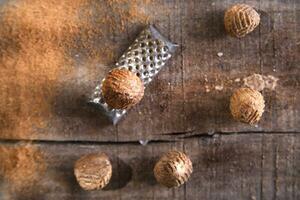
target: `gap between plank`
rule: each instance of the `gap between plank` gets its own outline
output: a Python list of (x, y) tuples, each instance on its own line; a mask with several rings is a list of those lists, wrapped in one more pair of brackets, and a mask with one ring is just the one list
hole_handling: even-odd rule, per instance
[[(248, 132), (215, 132), (214, 134), (204, 133), (196, 133), (192, 131), (191, 132), (187, 132), (169, 133), (163, 135), (169, 136), (169, 138), (163, 139), (152, 139), (148, 141), (148, 144), (157, 143), (166, 143), (183, 142), (185, 138), (186, 139), (199, 138), (209, 138), (213, 139), (217, 136), (223, 136), (223, 137), (235, 135), (247, 135), (251, 134), (260, 135), (295, 135), (300, 134), (300, 132), (295, 131), (295, 132), (291, 131), (291, 132), (271, 132), (266, 131)], [(142, 145), (139, 140), (133, 141), (93, 141), (85, 140), (87, 141), (77, 140), (39, 140), (33, 139), (35, 140), (25, 139), (0, 139), (0, 144), (14, 144), (22, 142), (26, 143), (39, 144), (66, 144), (89, 145)], [(170, 138), (170, 136), (177, 136), (179, 137)]]

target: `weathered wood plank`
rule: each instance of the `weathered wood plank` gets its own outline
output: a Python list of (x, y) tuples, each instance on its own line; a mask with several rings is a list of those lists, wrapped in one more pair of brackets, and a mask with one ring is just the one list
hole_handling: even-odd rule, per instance
[[(121, 33), (115, 32), (107, 38), (100, 40), (98, 45), (109, 45), (113, 46), (114, 57), (107, 63), (85, 63), (81, 61), (68, 72), (63, 73), (60, 78), (47, 83), (45, 87), (49, 88), (45, 94), (37, 83), (28, 86), (20, 85), (18, 81), (11, 82), (20, 69), (13, 69), (9, 74), (5, 68), (1, 75), (11, 78), (1, 80), (1, 105), (7, 105), (1, 111), (0, 138), (8, 139), (74, 140), (97, 141), (136, 141), (140, 139), (165, 139), (169, 137), (163, 135), (188, 132), (202, 133), (219, 132), (251, 132), (255, 131), (266, 132), (298, 132), (300, 128), (299, 114), (300, 106), (299, 33), (299, 1), (295, 0), (285, 1), (249, 1), (248, 3), (263, 11), (261, 26), (248, 36), (240, 40), (226, 36), (223, 26), (223, 15), (226, 8), (239, 1), (231, 0), (227, 1), (165, 0), (161, 0), (138, 6), (150, 17), (151, 22), (157, 24), (162, 33), (181, 45), (176, 55), (146, 91), (145, 98), (137, 107), (133, 108), (117, 127), (108, 124), (101, 114), (93, 108), (86, 105), (87, 98), (95, 86), (106, 74), (114, 61), (131, 43), (143, 27), (140, 23), (125, 24), (125, 31)], [(263, 91), (266, 101), (266, 111), (258, 127), (253, 127), (233, 121), (228, 110), (229, 97), (234, 89), (241, 86), (241, 82), (234, 82), (237, 78), (241, 79), (254, 73), (261, 73), (265, 75), (272, 75), (279, 78), (278, 87), (273, 91)], [(25, 102), (15, 97), (24, 93), (32, 93), (32, 99), (51, 99), (46, 112), (30, 99)], [(222, 57), (217, 56), (218, 51), (224, 53)], [(55, 90), (51, 89), (51, 84), (55, 84)], [(215, 89), (219, 85), (224, 89)], [(104, 29), (110, 27), (98, 27)]]
[[(184, 53), (185, 59), (185, 83), (187, 126), (189, 129), (226, 131), (259, 130), (267, 131), (276, 130), (299, 130), (296, 124), (299, 123), (299, 116), (293, 114), (298, 106), (295, 102), (299, 100), (299, 74), (299, 67), (297, 67), (297, 47), (296, 42), (299, 37), (296, 33), (297, 25), (295, 13), (297, 14), (296, 1), (285, 2), (279, 1), (265, 1), (261, 2), (255, 1), (249, 3), (267, 14), (262, 14), (262, 23), (259, 28), (245, 38), (239, 40), (224, 35), (222, 20), (223, 16), (223, 10), (234, 3), (236, 1), (225, 1), (210, 2), (210, 4), (204, 4), (200, 1), (190, 1), (195, 3), (189, 3), (188, 14), (186, 17), (186, 28), (184, 45), (188, 47)], [(228, 109), (229, 100), (232, 90), (240, 86), (240, 83), (234, 83), (235, 78), (242, 78), (255, 73), (262, 73), (266, 75), (272, 75), (279, 78), (279, 85), (275, 91), (265, 91), (264, 94), (267, 101), (267, 107), (266, 112), (261, 122), (258, 127), (252, 127), (234, 122), (230, 116)], [(214, 90), (216, 85), (225, 86), (222, 91)], [(208, 85), (211, 91), (207, 93), (204, 85)], [(219, 51), (225, 54), (221, 57), (216, 56)], [(196, 26), (198, 31), (194, 30)]]
[[(36, 148), (41, 152), (43, 161), (47, 167), (44, 173), (40, 173), (39, 182), (23, 191), (11, 193), (9, 189), (11, 185), (5, 179), (1, 180), (0, 195), (1, 199), (50, 199), (168, 199), (210, 199), (214, 200), (225, 199), (278, 199), (295, 200), (300, 198), (300, 137), (296, 134), (241, 134), (239, 135), (221, 135), (213, 138), (197, 137), (174, 143), (151, 143), (145, 146), (132, 143), (100, 144), (45, 143), (41, 144), (33, 144), (27, 147)], [(76, 159), (83, 155), (92, 152), (106, 152), (112, 160), (113, 168), (113, 179), (104, 191), (85, 192), (79, 188), (73, 175), (73, 165)], [(190, 157), (193, 163), (194, 171), (189, 182), (184, 186), (177, 189), (167, 189), (157, 184), (152, 173), (154, 164), (162, 154), (171, 149), (177, 149), (186, 152)], [(1, 143), (0, 149), (7, 148), (18, 149), (23, 144)], [(34, 157), (27, 153), (23, 158), (23, 162)], [(30, 179), (22, 183), (30, 186)], [(20, 169), (15, 171), (16, 176), (19, 175)], [(1, 159), (9, 159), (2, 154)], [(4, 162), (0, 161), (0, 170)], [(18, 164), (19, 168), (26, 165)], [(27, 166), (27, 171), (31, 169)]]

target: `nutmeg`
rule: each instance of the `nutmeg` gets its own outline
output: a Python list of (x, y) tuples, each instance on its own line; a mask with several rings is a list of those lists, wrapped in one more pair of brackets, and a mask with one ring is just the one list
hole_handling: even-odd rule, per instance
[(85, 190), (92, 190), (101, 189), (105, 187), (109, 182), (112, 175), (112, 166), (110, 162), (108, 157), (103, 153), (95, 153), (93, 154), (85, 155), (75, 162), (74, 173), (77, 180), (80, 186)]
[(156, 164), (154, 168), (154, 175), (157, 181), (161, 184), (165, 186), (170, 188), (173, 187), (178, 187), (186, 182), (190, 176), (193, 170), (192, 163), (188, 156), (187, 156), (183, 153), (179, 151), (171, 151), (166, 154), (162, 156), (158, 162)]
[(232, 115), (236, 120), (247, 123), (252, 124), (253, 124), (257, 123), (260, 119), (264, 111), (265, 103), (264, 99), (261, 93), (260, 92), (250, 88), (241, 88), (237, 90), (236, 90), (232, 96), (230, 100), (230, 108)]
[(136, 75), (130, 71), (126, 69), (112, 69), (108, 74), (103, 82), (102, 87), (102, 91), (103, 97), (108, 106), (115, 109), (127, 109), (131, 107), (140, 102), (143, 97), (144, 93), (144, 86), (140, 78)]
[(256, 10), (250, 6), (245, 4), (236, 4), (227, 10), (224, 17), (225, 28), (230, 35), (240, 38), (243, 37), (254, 30), (259, 24), (260, 22), (260, 17)]

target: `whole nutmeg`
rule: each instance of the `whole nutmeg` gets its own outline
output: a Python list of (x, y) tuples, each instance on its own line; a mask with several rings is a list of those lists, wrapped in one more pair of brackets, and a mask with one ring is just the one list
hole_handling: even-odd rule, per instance
[(102, 91), (103, 97), (108, 106), (115, 109), (127, 109), (133, 106), (139, 102), (143, 98), (144, 92), (144, 86), (140, 78), (136, 75), (130, 71), (126, 69), (112, 69), (108, 74), (102, 84)]
[(260, 17), (256, 10), (250, 6), (245, 4), (236, 4), (227, 10), (224, 17), (225, 28), (230, 35), (240, 38), (243, 37), (254, 30), (259, 24), (260, 22)]
[(85, 190), (92, 190), (101, 189), (105, 187), (109, 182), (111, 178), (112, 174), (112, 166), (110, 162), (108, 157), (103, 153), (95, 153), (93, 154), (85, 155), (75, 162), (74, 173), (77, 180), (80, 186)]
[(247, 123), (252, 124), (253, 124), (257, 123), (260, 119), (264, 111), (265, 103), (264, 99), (261, 93), (260, 92), (253, 89), (247, 88), (239, 88), (241, 89), (236, 90), (232, 96), (230, 100), (230, 108), (232, 115), (236, 120)]
[(173, 187), (178, 187), (186, 182), (190, 176), (193, 170), (192, 163), (188, 156), (187, 156), (183, 153), (179, 151), (171, 151), (166, 154), (162, 156), (158, 162), (156, 164), (154, 168), (154, 175), (157, 181), (161, 184), (165, 186), (170, 188)]

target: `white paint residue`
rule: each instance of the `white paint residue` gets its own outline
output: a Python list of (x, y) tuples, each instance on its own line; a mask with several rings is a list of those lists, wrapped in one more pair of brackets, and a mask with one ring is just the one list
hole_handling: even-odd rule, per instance
[(224, 85), (216, 85), (215, 88), (215, 90), (220, 91), (222, 91), (224, 87), (222, 86)]
[(277, 82), (279, 79), (273, 76), (269, 75), (267, 76), (265, 76), (263, 77), (265, 82), (265, 88), (273, 90), (276, 88), (277, 84)]
[(254, 74), (250, 76), (243, 79), (244, 83), (244, 85), (250, 88), (258, 90), (258, 91), (262, 91), (265, 87), (263, 76), (262, 76), (258, 74)]
[(205, 82), (209, 82), (208, 81), (207, 75), (204, 75), (204, 78)]
[(222, 57), (224, 55), (223, 52), (218, 52), (217, 55), (218, 57)]
[(265, 90), (263, 89), (268, 89), (273, 90), (276, 88), (277, 84), (277, 82), (279, 79), (273, 76), (269, 75), (266, 76), (258, 74), (253, 74), (253, 75), (246, 77), (242, 80), (244, 81), (244, 86), (246, 86), (253, 89), (260, 91)]
[(240, 82), (240, 78), (237, 78), (233, 81), (236, 82)]
[(210, 92), (209, 86), (207, 84), (205, 87), (205, 90), (207, 93)]

